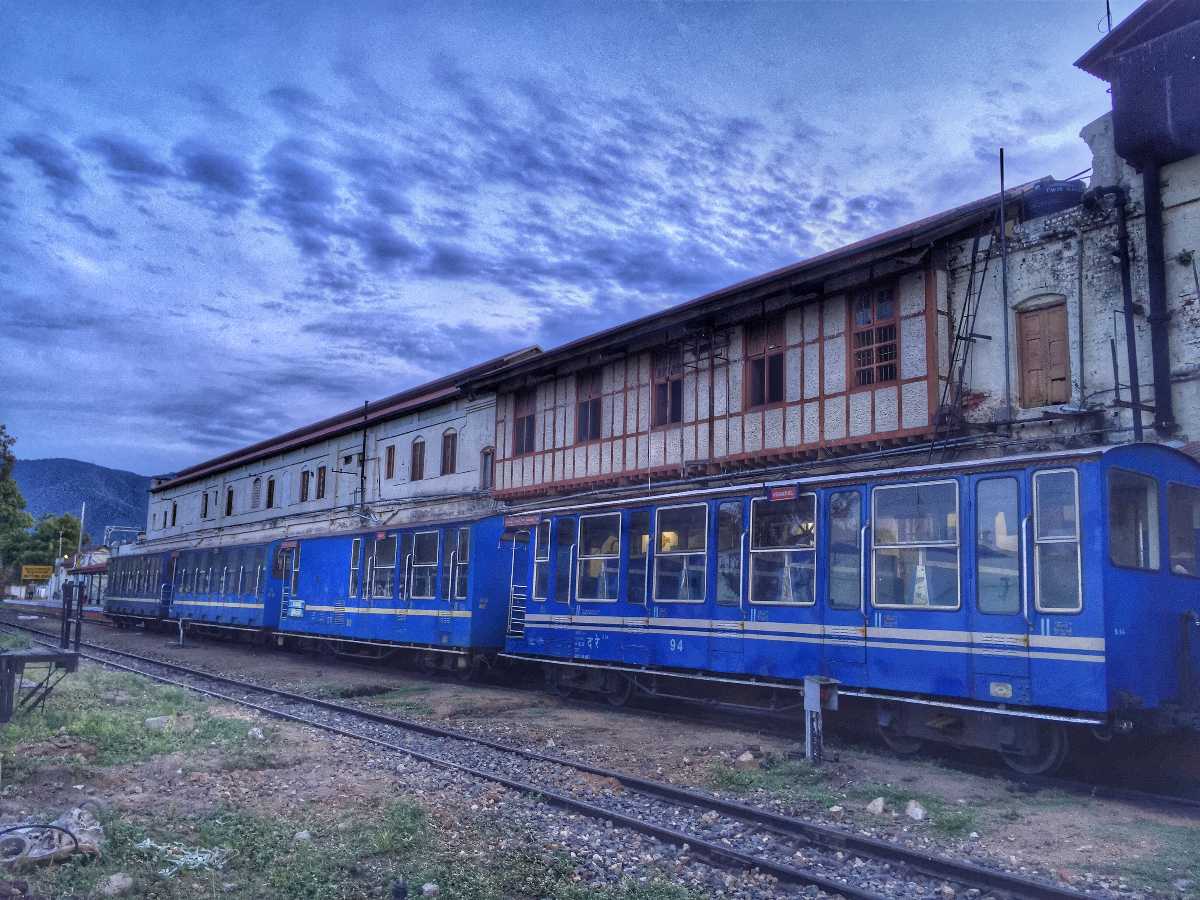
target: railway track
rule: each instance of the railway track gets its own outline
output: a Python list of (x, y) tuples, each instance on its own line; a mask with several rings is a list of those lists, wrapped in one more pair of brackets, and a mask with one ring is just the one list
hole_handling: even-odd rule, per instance
[[(1006, 779), (1017, 792), (1057, 791), (1083, 797), (1120, 801), (1146, 809), (1170, 811), (1200, 818), (1200, 784), (1187, 783), (1188, 794), (1168, 794), (1114, 784), (1055, 775), (1037, 776), (1019, 775), (1002, 766), (974, 762), (946, 753), (939, 760), (949, 768), (982, 777)], [(686, 716), (670, 711), (665, 704), (648, 697), (645, 705), (656, 714), (682, 724), (700, 722), (717, 725), (733, 725), (752, 728), (762, 733), (794, 741), (804, 723), (800, 720), (767, 711), (760, 712), (715, 710), (699, 706)], [(377, 670), (378, 663), (339, 658), (339, 664), (370, 671)], [(595, 706), (611, 711), (611, 715), (623, 715), (625, 710), (613, 708), (603, 701), (596, 701)], [(116, 630), (112, 623), (100, 620), (88, 621)], [(29, 631), (39, 631), (30, 627), (0, 620), (0, 624), (11, 624)], [(174, 664), (157, 657), (143, 657), (165, 665)], [(54, 612), (39, 610), (36, 614), (54, 618)], [(520, 685), (512, 685), (519, 690), (524, 688)], [(588, 703), (585, 698), (577, 702)], [(124, 652), (105, 648), (113, 652)]]
[[(756, 869), (786, 884), (859, 900), (876, 900), (883, 897), (1001, 896), (1062, 899), (1088, 896), (1062, 885), (923, 852), (909, 847), (805, 821), (630, 774), (594, 766), (423, 723), (411, 721), (317, 697), (303, 695), (136, 654), (88, 643), (85, 659), (252, 709), (270, 716), (330, 732), (508, 788), (574, 812), (614, 823), (675, 846), (685, 845), (691, 853), (723, 867)], [(46, 633), (27, 626), (4, 622), (5, 626), (44, 637)]]

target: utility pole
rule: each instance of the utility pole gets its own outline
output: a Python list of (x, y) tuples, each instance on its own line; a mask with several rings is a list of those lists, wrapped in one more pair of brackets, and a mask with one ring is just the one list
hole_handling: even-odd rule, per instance
[(62, 547), (64, 535), (64, 532), (62, 528), (60, 528), (57, 559), (61, 559), (62, 555)]
[(82, 548), (83, 531), (86, 511), (86, 501), (84, 501), (81, 507), (81, 511), (79, 527), (79, 533), (77, 547), (77, 557), (76, 562), (78, 565), (78, 558), (81, 554)]
[(1010, 335), (1008, 293), (1007, 225), (1005, 205), (1005, 153), (1002, 146), (999, 151), (1000, 197), (1000, 232), (1002, 313), (1005, 374), (1005, 418), (1010, 434), (1012, 429), (1013, 407), (1011, 380), (1012, 364), (1010, 348)]

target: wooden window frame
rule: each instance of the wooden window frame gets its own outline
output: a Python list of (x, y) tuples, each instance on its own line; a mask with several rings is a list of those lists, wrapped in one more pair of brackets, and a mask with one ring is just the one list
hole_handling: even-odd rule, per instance
[(389, 444), (385, 450), (385, 479), (390, 480), (394, 479), (395, 475), (395, 444)]
[(208, 519), (209, 509), (209, 495), (207, 489), (202, 493), (201, 510), (201, 519)]
[(265, 503), (265, 509), (273, 509), (275, 505), (275, 480), (273, 476), (267, 479)]
[(684, 370), (682, 350), (660, 350), (653, 353), (651, 357), (651, 429), (669, 428), (682, 424), (684, 418), (683, 409), (683, 390)]
[[(744, 368), (744, 409), (749, 410), (761, 410), (786, 404), (787, 383), (786, 349), (787, 345), (785, 321), (783, 315), (747, 323), (743, 330)], [(755, 399), (756, 371), (761, 382), (761, 399)], [(772, 387), (777, 387), (777, 396), (773, 396)]]
[(310, 486), (311, 472), (306, 469), (301, 471), (300, 479), (299, 498), (299, 502), (303, 503), (308, 501), (310, 492)]
[(537, 398), (536, 387), (515, 392), (513, 396), (513, 457), (525, 456), (536, 451), (536, 441)]
[(484, 491), (491, 491), (494, 487), (495, 448), (489, 446), (484, 448), (480, 452), (480, 489)]
[(425, 444), (423, 438), (418, 437), (412, 441), (410, 456), (410, 481), (424, 480)]
[(225, 515), (226, 517), (234, 515), (234, 488), (231, 486), (227, 488), (226, 494)]
[(451, 428), (444, 431), (442, 437), (442, 448), (440, 468), (440, 474), (443, 476), (455, 474), (457, 470), (457, 440), (458, 434), (455, 429)]
[(326, 494), (327, 466), (319, 466), (317, 469), (316, 482), (316, 495), (315, 499), (319, 500), (324, 499)]
[(575, 377), (576, 397), (575, 444), (581, 445), (600, 440), (603, 426), (603, 369), (599, 367), (580, 371)]
[[(879, 282), (851, 291), (848, 296), (847, 308), (849, 343), (847, 358), (849, 391), (899, 384), (899, 332), (900, 316), (897, 283), (893, 281)], [(870, 303), (869, 321), (860, 323), (858, 313), (863, 298)], [(879, 314), (880, 297), (886, 290), (890, 303), (890, 314), (885, 316)], [(870, 372), (870, 381), (861, 381), (860, 375)], [(881, 360), (882, 353), (889, 353), (887, 357)], [(880, 334), (889, 328), (891, 333)], [(862, 361), (869, 353), (869, 361)]]

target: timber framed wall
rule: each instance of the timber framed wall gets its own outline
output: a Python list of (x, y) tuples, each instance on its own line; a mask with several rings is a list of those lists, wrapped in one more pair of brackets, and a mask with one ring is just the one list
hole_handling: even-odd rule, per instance
[[(503, 498), (630, 482), (700, 469), (749, 468), (757, 464), (885, 441), (930, 437), (938, 399), (939, 319), (939, 285), (944, 292), (945, 276), (927, 263), (925, 268), (871, 283), (894, 285), (896, 340), (896, 378), (881, 384), (855, 386), (850, 299), (857, 285), (732, 325), (699, 342), (685, 340), (661, 347), (638, 350), (600, 364), (601, 429), (599, 439), (580, 441), (576, 425), (577, 401), (594, 399), (595, 390), (577, 394), (576, 375), (594, 372), (597, 365), (582, 352), (576, 363), (564, 360), (556, 374), (537, 383), (535, 437), (531, 452), (517, 454), (514, 445), (514, 402), (519, 390), (500, 388), (496, 410), (496, 493)], [(782, 400), (749, 409), (746, 364), (747, 330), (782, 319), (784, 390)], [(656, 361), (664, 353), (681, 354), (682, 421), (655, 426), (652, 414)]]

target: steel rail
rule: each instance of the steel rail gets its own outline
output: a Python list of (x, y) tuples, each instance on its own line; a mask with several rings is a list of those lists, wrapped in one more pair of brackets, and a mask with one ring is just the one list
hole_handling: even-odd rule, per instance
[[(1040, 900), (1077, 900), (1088, 895), (1063, 886), (925, 852), (894, 843), (809, 822), (666, 783), (522, 748), (490, 739), (238, 679), (86, 642), (88, 648), (154, 665), (192, 677), (262, 693), (347, 716), (436, 737), (471, 743), (539, 762), (546, 762), (613, 780), (630, 789), (676, 803), (723, 814), (783, 836), (842, 851), (899, 864), (926, 877), (952, 881), (966, 886)], [(815, 886), (849, 897), (878, 898), (874, 893), (722, 846), (688, 834), (643, 821), (555, 791), (449, 761), (418, 751), (241, 699), (83, 653), (88, 659), (294, 721), (353, 737), (448, 769), (452, 769), (545, 798), (556, 805), (611, 821), (672, 843), (686, 843), (708, 857), (768, 872), (781, 880)], [(42, 635), (46, 633), (26, 626), (0, 623)]]

